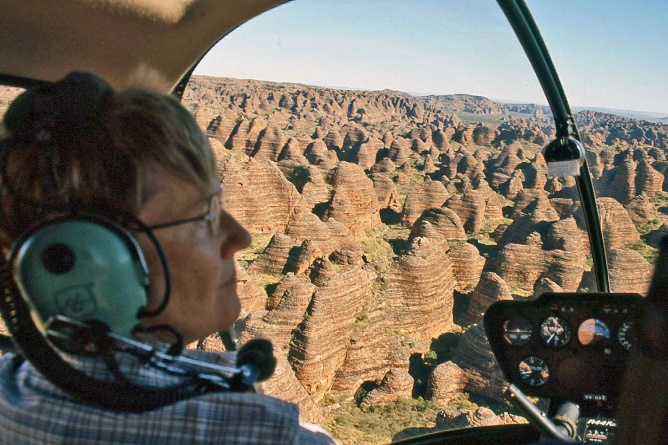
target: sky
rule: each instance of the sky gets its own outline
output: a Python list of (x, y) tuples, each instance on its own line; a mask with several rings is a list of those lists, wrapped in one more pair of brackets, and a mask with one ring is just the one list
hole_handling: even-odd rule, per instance
[[(196, 69), (195, 74), (296, 83), (329, 87), (377, 90), (390, 89), (416, 94), (475, 94), (497, 100), (546, 104), (545, 97), (526, 57), (497, 3), (491, 0), (297, 0), (271, 10), (236, 29), (215, 46)], [(571, 107), (591, 107), (648, 112), (668, 115), (668, 0), (527, 0), (559, 74)]]

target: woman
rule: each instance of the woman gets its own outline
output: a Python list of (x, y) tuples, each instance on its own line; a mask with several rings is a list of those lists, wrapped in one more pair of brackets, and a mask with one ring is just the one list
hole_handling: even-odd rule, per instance
[[(126, 311), (135, 323), (132, 333), (151, 347), (171, 341), (171, 354), (181, 345), (231, 327), (239, 315), (240, 303), (236, 290), (234, 253), (250, 245), (250, 234), (221, 207), (220, 188), (214, 156), (206, 138), (191, 115), (174, 98), (137, 87), (114, 93), (107, 83), (92, 74), (72, 73), (57, 83), (22, 93), (11, 105), (4, 118), (5, 136), (1, 143), (0, 242), (8, 259), (4, 265), (3, 286), (8, 297), (2, 312), (22, 354), (7, 354), (0, 359), (0, 442), (16, 444), (59, 443), (293, 443), (328, 444), (337, 442), (319, 427), (300, 424), (296, 406), (256, 394), (223, 391), (190, 368), (163, 370), (119, 351), (106, 332), (125, 334), (115, 326), (115, 318), (88, 321), (86, 311), (97, 316), (109, 305), (111, 311)], [(35, 265), (27, 266), (35, 240), (55, 227), (66, 226), (73, 220), (76, 228), (94, 226), (97, 234), (121, 238), (132, 252), (133, 264), (143, 265), (136, 281), (148, 280), (144, 306), (138, 310), (128, 307), (123, 292), (95, 294), (102, 280), (117, 280), (110, 287), (117, 290), (136, 278), (133, 274), (108, 273), (103, 260), (115, 257), (105, 251), (94, 255), (85, 264), (92, 272), (89, 284), (54, 292), (57, 313), (43, 312), (33, 300), (49, 299), (53, 288), (74, 269), (88, 245), (76, 232), (63, 241), (49, 244), (51, 254), (40, 253)], [(189, 358), (230, 367), (234, 356), (190, 351)], [(83, 314), (79, 321), (60, 331), (54, 328), (59, 308), (65, 313)], [(32, 284), (45, 276), (54, 278), (42, 287)], [(43, 335), (57, 331), (61, 337), (44, 342)], [(88, 244), (99, 243), (96, 234)]]

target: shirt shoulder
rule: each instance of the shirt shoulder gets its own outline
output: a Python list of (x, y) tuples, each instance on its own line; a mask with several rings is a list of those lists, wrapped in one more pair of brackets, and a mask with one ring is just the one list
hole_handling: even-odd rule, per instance
[[(249, 393), (213, 392), (184, 399), (147, 412), (138, 414), (105, 410), (79, 403), (51, 386), (29, 363), (22, 363), (10, 354), (0, 357), (0, 443), (25, 444), (60, 443), (85, 444), (134, 443), (189, 444), (218, 444), (239, 445), (284, 443), (289, 444), (337, 444), (323, 429), (300, 424), (298, 406), (275, 398)], [(207, 359), (216, 361), (230, 358), (216, 354), (206, 354)]]

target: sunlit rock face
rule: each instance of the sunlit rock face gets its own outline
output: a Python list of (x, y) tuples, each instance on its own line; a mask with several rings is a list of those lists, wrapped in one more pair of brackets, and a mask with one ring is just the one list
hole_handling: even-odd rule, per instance
[(273, 161), (277, 161), (280, 154), (287, 142), (288, 138), (278, 125), (274, 123), (272, 123), (260, 133), (251, 153), (251, 156), (258, 160), (267, 159)]
[(636, 227), (639, 227), (647, 223), (657, 217), (657, 213), (653, 205), (648, 196), (644, 193), (641, 193), (631, 200), (624, 206), (629, 214), (630, 217)]
[(327, 223), (323, 222), (318, 216), (312, 213), (307, 205), (298, 205), (291, 216), (287, 227), (285, 233), (300, 244), (307, 239), (317, 244), (324, 254), (328, 254), (335, 250), (338, 246), (333, 239)]
[(233, 158), (229, 158), (222, 170), (221, 176), (225, 186), (223, 194), (223, 205), (244, 226), (249, 230), (255, 232), (284, 232), (297, 204), (301, 198), (294, 185), (285, 178), (274, 162), (266, 161), (255, 161), (251, 157), (246, 164), (242, 164)]
[(398, 399), (411, 397), (414, 381), (406, 369), (400, 368), (393, 368), (386, 373), (379, 386), (368, 392), (359, 403), (362, 408), (382, 405)]
[(535, 299), (544, 293), (551, 292), (557, 293), (558, 292), (563, 292), (563, 288), (548, 278), (544, 278), (539, 279), (536, 283), (535, 282), (533, 295)]
[(654, 268), (641, 254), (633, 250), (622, 248), (611, 249), (607, 250), (609, 267), (610, 285), (611, 292), (637, 292), (646, 295), (649, 287)]
[(361, 143), (357, 149), (354, 149), (352, 161), (358, 164), (362, 168), (366, 170), (371, 168), (375, 164), (378, 153), (383, 147), (383, 141), (373, 137)]
[(645, 147), (641, 148), (637, 147), (627, 149), (608, 159), (597, 185), (600, 195), (613, 198), (625, 205), (637, 196), (643, 194), (652, 197), (662, 190), (665, 179), (663, 172), (656, 169), (653, 162), (658, 159), (662, 162), (661, 156)]
[(389, 178), (380, 174), (371, 174), (370, 177), (373, 182), (374, 189), (376, 193), (379, 205), (379, 209), (384, 209), (388, 208), (393, 210), (399, 208), (398, 195), (396, 184)]
[(332, 393), (353, 396), (365, 382), (381, 382), (388, 370), (394, 367), (408, 368), (407, 356), (396, 346), (396, 340), (390, 333), (394, 325), (394, 321), (388, 317), (388, 309), (386, 302), (374, 297), (355, 318), (355, 327), (351, 337), (344, 362), (336, 371), (332, 387)]
[(506, 282), (494, 272), (483, 272), (473, 292), (471, 293), (466, 315), (462, 319), (461, 324), (465, 326), (471, 324), (479, 322), (487, 309), (493, 303), (500, 300), (512, 300), (512, 294), (510, 288)]
[(249, 274), (245, 269), (241, 267), (237, 261), (235, 261), (235, 266), (237, 278), (237, 290), (242, 306), (242, 311), (245, 312), (256, 310), (264, 310), (266, 303), (266, 296), (262, 289), (254, 283)]
[(424, 157), (423, 170), (424, 172), (429, 174), (431, 173), (435, 173), (439, 169), (435, 166), (434, 162), (433, 157), (431, 153), (427, 153)]
[(313, 270), (313, 282), (319, 287), (314, 293), (301, 323), (290, 344), (289, 361), (298, 379), (315, 400), (319, 400), (331, 387), (337, 370), (344, 363), (347, 349), (354, 330), (356, 317), (363, 307), (363, 302), (371, 297), (371, 276), (358, 266), (348, 266), (337, 272), (331, 270), (330, 266), (323, 265), (322, 270)]
[(577, 253), (557, 249), (551, 250), (543, 250), (540, 245), (530, 244), (507, 244), (502, 249), (497, 259), (497, 273), (511, 286), (532, 293), (535, 283), (541, 278), (548, 278), (560, 286), (566, 291), (572, 292), (576, 291), (584, 272), (584, 268)]
[(389, 148), (388, 157), (396, 166), (400, 166), (407, 162), (410, 154), (410, 143), (401, 137), (396, 137), (392, 142)]
[(452, 361), (465, 371), (465, 389), (472, 392), (494, 398), (500, 398), (502, 395), (501, 391), (505, 382), (502, 372), (490, 350), (482, 322), (472, 325), (464, 334), (453, 357)]
[(475, 288), (479, 281), (486, 261), (475, 246), (469, 243), (454, 243), (448, 253), (456, 280), (455, 288), (458, 292), (465, 293), (470, 293)]
[(319, 204), (328, 202), (331, 198), (331, 192), (328, 188), (327, 184), (321, 171), (316, 167), (311, 165), (285, 161), (279, 161), (278, 166), (287, 179), (294, 184), (301, 196), (303, 202), (311, 208)]
[(455, 211), (446, 207), (442, 207), (438, 208), (430, 208), (424, 211), (420, 217), (416, 221), (413, 227), (419, 226), (424, 220), (431, 224), (435, 231), (442, 235), (447, 240), (465, 240), (466, 236), (463, 225), (459, 217)]
[(321, 409), (317, 404), (314, 398), (310, 395), (301, 382), (297, 379), (284, 354), (280, 351), (276, 351), (274, 355), (277, 357), (277, 364), (275, 372), (271, 379), (262, 383), (261, 386), (265, 394), (289, 394), (290, 400), (299, 405), (301, 419), (306, 422), (312, 422), (321, 423), (323, 420), (323, 415)]
[(527, 423), (527, 420), (519, 416), (505, 412), (500, 415), (495, 414), (491, 409), (484, 407), (480, 407), (473, 411), (469, 410), (459, 411), (450, 409), (446, 409), (438, 413), (436, 421), (436, 430), (450, 430), (455, 429), (508, 424)]
[(261, 132), (264, 131), (267, 126), (267, 122), (261, 117), (257, 117), (250, 119), (243, 116), (232, 131), (229, 137), (225, 142), (225, 147), (229, 149), (242, 152), (249, 155), (251, 154)]
[(284, 272), (290, 272), (296, 275), (302, 275), (311, 268), (312, 265), (318, 260), (324, 257), (323, 251), (322, 251), (317, 243), (306, 238), (297, 248), (291, 250), (290, 255), (284, 269)]
[(278, 161), (284, 161), (293, 163), (297, 165), (304, 166), (308, 166), (308, 161), (303, 154), (305, 146), (304, 147), (299, 139), (294, 137), (290, 137), (287, 141), (278, 155)]
[(522, 162), (524, 157), (520, 143), (513, 143), (513, 144), (506, 146), (499, 155), (492, 159), (487, 168), (487, 176), (490, 180), (490, 185), (495, 189), (499, 189), (499, 187), (509, 181), (517, 166)]
[(636, 196), (643, 194), (649, 197), (653, 197), (662, 190), (663, 183), (665, 178), (663, 174), (655, 169), (651, 161), (647, 156), (643, 155), (642, 159), (638, 163), (636, 170), (636, 181), (635, 188)]
[(374, 173), (387, 173), (396, 171), (396, 166), (392, 160), (387, 157), (384, 157), (373, 165), (370, 170)]
[(342, 223), (354, 234), (358, 235), (362, 233), (365, 227), (380, 224), (380, 218), (378, 201), (372, 181), (366, 176), (364, 172), (358, 165), (346, 162), (340, 162), (333, 176), (333, 181), (334, 192), (326, 215)]
[(442, 206), (450, 196), (443, 183), (437, 181), (433, 181), (426, 184), (414, 184), (409, 189), (402, 210), (401, 220), (405, 225), (410, 226), (422, 215), (424, 211), (432, 207), (437, 208)]
[(587, 252), (587, 246), (585, 243), (586, 236), (578, 226), (576, 220), (572, 217), (556, 221), (550, 225), (546, 237), (545, 245), (547, 249), (558, 249), (574, 253), (583, 261)]
[(451, 361), (447, 361), (436, 366), (430, 375), (428, 381), (427, 397), (437, 406), (446, 407), (463, 392), (466, 386), (467, 378), (466, 372), (456, 364)]
[(413, 227), (409, 236), (408, 241), (411, 242), (416, 238), (422, 237), (430, 239), (431, 242), (435, 242), (439, 244), (444, 252), (450, 252), (450, 246), (447, 240), (441, 233), (436, 230), (430, 222), (426, 220), (423, 220), (416, 223)]
[(473, 189), (470, 189), (464, 193), (454, 195), (445, 202), (445, 206), (455, 211), (459, 216), (465, 231), (472, 233), (477, 233), (479, 232), (486, 214), (487, 201), (485, 192)]
[(323, 174), (327, 174), (337, 165), (338, 159), (335, 151), (329, 149), (323, 140), (319, 138), (315, 138), (312, 143), (309, 144), (305, 150), (304, 155), (311, 165), (312, 165), (319, 169)]
[[(452, 269), (451, 262), (439, 244), (426, 238), (415, 238), (408, 252), (395, 260), (383, 277), (388, 309), (396, 321), (395, 326), (411, 337), (428, 340), (448, 331), (452, 322), (453, 294), (455, 279)], [(410, 317), (403, 316), (409, 307)]]
[(502, 245), (510, 243), (526, 244), (529, 236), (534, 232), (540, 234), (541, 236), (546, 234), (552, 222), (559, 220), (559, 215), (552, 206), (545, 191), (530, 190), (525, 190), (518, 194), (517, 199), (513, 208), (513, 221), (500, 238), (497, 244)]
[(282, 274), (284, 269), (290, 255), (290, 251), (298, 245), (297, 241), (289, 236), (279, 233), (273, 235), (269, 243), (262, 253), (256, 258), (248, 268), (249, 272), (269, 275)]
[(598, 206), (604, 240), (607, 248), (616, 248), (621, 247), (627, 243), (640, 240), (640, 235), (633, 223), (633, 221), (624, 207), (616, 200), (612, 198), (600, 198), (598, 201)]

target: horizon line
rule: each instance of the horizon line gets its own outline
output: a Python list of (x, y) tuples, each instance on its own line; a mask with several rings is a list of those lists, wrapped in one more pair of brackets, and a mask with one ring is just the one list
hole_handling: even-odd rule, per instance
[[(318, 88), (344, 90), (377, 92), (386, 91), (392, 91), (410, 95), (414, 97), (443, 96), (452, 96), (463, 95), (481, 97), (502, 104), (508, 104), (531, 105), (550, 108), (547, 103), (530, 102), (511, 99), (501, 99), (488, 97), (480, 94), (470, 93), (422, 93), (399, 90), (392, 88), (374, 89), (362, 87), (357, 87), (330, 85), (318, 85), (295, 81), (284, 81), (268, 80), (249, 78), (241, 78), (226, 76), (220, 76), (198, 73), (193, 73), (192, 77), (198, 76), (225, 79), (245, 80), (270, 83), (285, 84), (295, 84)], [(659, 123), (668, 124), (668, 112), (660, 112), (607, 107), (592, 105), (577, 105), (573, 104), (569, 106), (575, 112), (587, 110), (601, 112), (607, 112), (610, 114), (618, 114), (614, 112), (631, 113), (653, 118)], [(637, 119), (643, 118), (633, 117)]]

